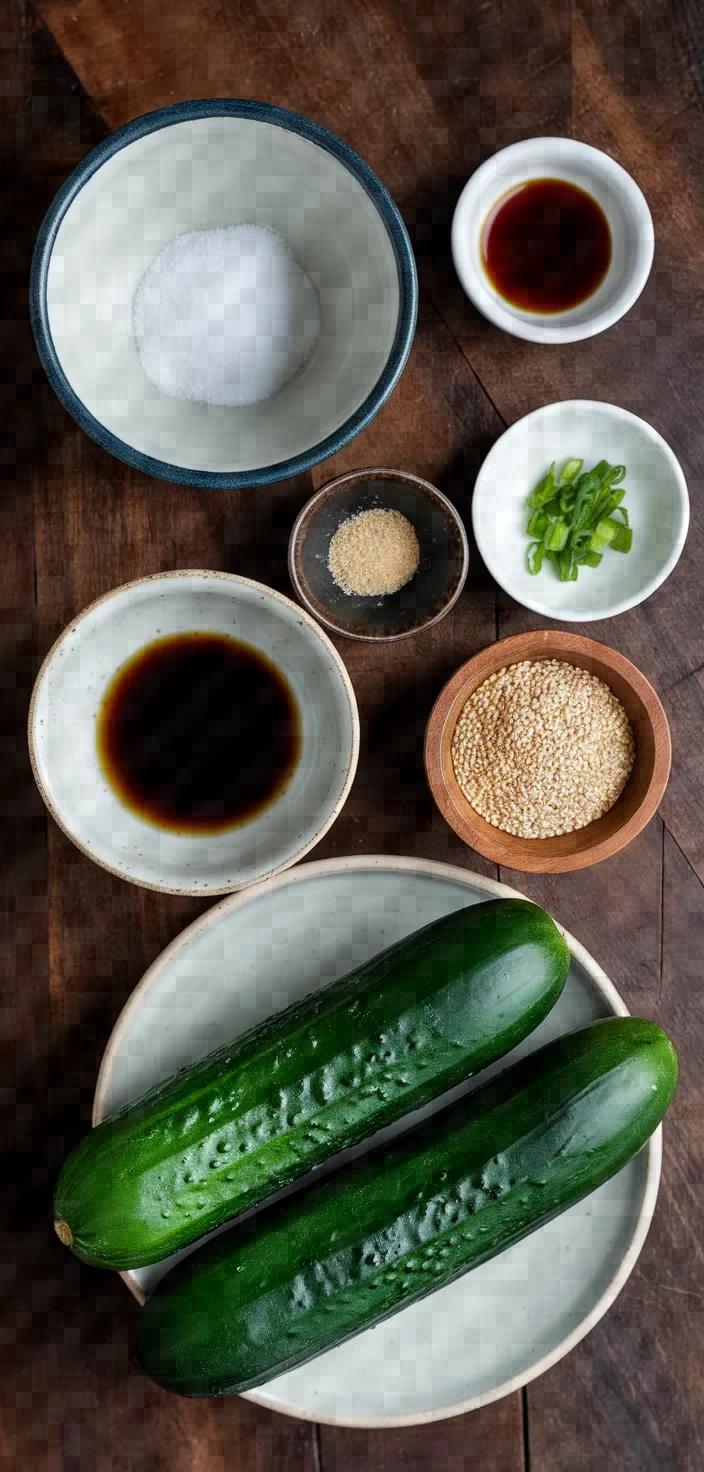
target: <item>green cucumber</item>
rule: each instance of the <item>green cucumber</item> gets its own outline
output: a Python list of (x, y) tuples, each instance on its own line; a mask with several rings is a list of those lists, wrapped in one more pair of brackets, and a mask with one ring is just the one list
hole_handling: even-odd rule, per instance
[(643, 1146), (668, 1107), (677, 1078), (676, 1054), (665, 1034), (651, 1021), (613, 1017), (549, 1044), (464, 1099), (362, 1160), (237, 1224), (183, 1261), (157, 1285), (140, 1318), (137, 1356), (147, 1375), (166, 1389), (187, 1396), (216, 1396), (242, 1392), (301, 1364), (375, 1324), (494, 1256), (585, 1196), (619, 1170)]
[(197, 1064), (190, 1066), (103, 1122), (71, 1153), (60, 1174), (54, 1200), (56, 1233), (83, 1259), (98, 1266), (121, 1269), (157, 1262), (292, 1181), (338, 1151), (353, 1144), (452, 1087), (509, 1051), (540, 1023), (560, 995), (569, 969), (569, 949), (553, 921), (540, 907), (519, 899), (501, 899), (463, 908), (412, 934), (339, 980), (271, 1018)]

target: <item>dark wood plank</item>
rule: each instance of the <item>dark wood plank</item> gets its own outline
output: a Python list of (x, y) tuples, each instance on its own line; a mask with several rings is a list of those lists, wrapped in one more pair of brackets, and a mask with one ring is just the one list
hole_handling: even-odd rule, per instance
[[(659, 52), (653, 73), (647, 72), (653, 57), (641, 56), (624, 97), (623, 76), (631, 64), (624, 40), (634, 39), (635, 25), (617, 7), (594, 7), (589, 16), (599, 32), (596, 41), (582, 16), (575, 14), (572, 34), (574, 134), (613, 152), (641, 181), (651, 202), (667, 268), (657, 273), (636, 313), (602, 339), (557, 353), (514, 342), (470, 317), (454, 290), (437, 281), (433, 299), (503, 417), (510, 421), (542, 401), (574, 395), (616, 399), (658, 424), (684, 460), (694, 495), (694, 516), (688, 554), (670, 583), (644, 608), (616, 621), (582, 629), (624, 651), (663, 685), (702, 659), (702, 626), (697, 614), (701, 536), (696, 392), (685, 365), (699, 349), (688, 304), (699, 292), (692, 242), (698, 241), (701, 225), (700, 175), (695, 170), (698, 154), (690, 138), (687, 161), (678, 153), (678, 127), (668, 127), (674, 105), (671, 94), (663, 104), (663, 92), (674, 87), (673, 44), (668, 55), (669, 74), (663, 77)], [(502, 871), (502, 876), (546, 905), (600, 958), (633, 1009), (653, 1016), (660, 969), (661, 828), (654, 824), (626, 854), (574, 879), (542, 880)], [(606, 1416), (600, 1399), (602, 1342), (595, 1334), (568, 1360), (527, 1391), (529, 1442), (532, 1459), (546, 1469), (604, 1465), (646, 1466), (644, 1445), (631, 1434), (633, 1379), (628, 1360), (618, 1356), (618, 1330), (614, 1328)], [(679, 1466), (680, 1443), (690, 1444), (701, 1408), (701, 1391), (691, 1399), (682, 1430), (668, 1425), (666, 1402), (660, 1401), (652, 1419), (661, 1418), (670, 1449), (657, 1466)], [(645, 1266), (624, 1293), (626, 1322), (651, 1324), (658, 1317)], [(694, 734), (702, 723), (689, 722), (690, 748), (681, 783), (679, 809), (683, 816), (694, 762), (699, 776), (687, 832), (696, 833), (702, 786)], [(501, 597), (500, 630), (507, 635), (543, 622)], [(555, 1400), (570, 1408), (559, 1420), (559, 1435), (547, 1443), (540, 1433), (546, 1405)], [(655, 123), (638, 88), (660, 88), (660, 136), (647, 137)], [(585, 1433), (589, 1421), (605, 1420), (604, 1445)], [(702, 117), (687, 117), (702, 148)], [(576, 1417), (575, 1388), (580, 1387), (580, 1417)], [(676, 1340), (668, 1352), (677, 1357)]]
[[(45, 645), (77, 608), (114, 583), (163, 567), (188, 565), (226, 567), (286, 588), (285, 547), (294, 516), (311, 488), (306, 480), (255, 497), (199, 495), (152, 483), (110, 461), (62, 416), (51, 480), (37, 488), (38, 597)], [(342, 821), (319, 853), (359, 851), (422, 852), (468, 864), (472, 860), (438, 817), (427, 794), (418, 755), (422, 731), (435, 695), (452, 666), (494, 636), (494, 592), (474, 561), (472, 592), (446, 624), (442, 639), (432, 630), (399, 658), (360, 647), (347, 652), (364, 719), (365, 742), (358, 780)], [(68, 1143), (87, 1122), (95, 1070), (112, 1019), (145, 965), (195, 908), (145, 895), (99, 874), (53, 829), (50, 848), (52, 881), (51, 950), (55, 1022), (63, 1038)], [(465, 503), (483, 449), (503, 428), (435, 312), (426, 308), (412, 367), (396, 401), (355, 445), (354, 463), (413, 463)], [(187, 1456), (207, 1442), (210, 1467), (217, 1468), (210, 1427), (220, 1426), (235, 1440), (242, 1414), (239, 1402), (228, 1402), (211, 1409), (181, 1408), (172, 1418)], [(483, 1416), (502, 1468), (515, 1472), (522, 1466), (520, 1405), (516, 1400)], [(109, 1406), (122, 1385), (132, 1327), (133, 1311), (111, 1294), (116, 1349), (99, 1398)], [(156, 1391), (139, 1391), (160, 1413), (150, 1431), (148, 1456), (171, 1458), (174, 1439)], [(278, 1431), (282, 1465), (300, 1466), (301, 1427), (284, 1421), (290, 1432)], [(70, 1418), (71, 1434), (90, 1448), (94, 1420), (86, 1414)], [(88, 1037), (90, 1062), (75, 1059), (72, 1028)], [(91, 1356), (94, 1324), (87, 1309), (83, 1329), (85, 1351)], [(115, 532), (94, 549), (95, 524), (109, 525)], [(246, 1468), (254, 1455), (251, 1436), (236, 1465)], [(347, 468), (342, 457), (325, 468), (326, 475)], [(409, 1432), (405, 1444), (411, 1466), (416, 1438)], [(83, 1353), (77, 1359), (77, 1375), (88, 1373)], [(130, 1421), (127, 1434), (138, 1441), (137, 1423)], [(83, 1294), (88, 1304), (94, 1291), (89, 1281)], [(400, 799), (392, 794), (400, 779)]]
[[(702, 629), (696, 614), (696, 571), (702, 543), (697, 500), (700, 474), (696, 446), (701, 431), (684, 362), (699, 347), (683, 302), (695, 290), (691, 248), (701, 208), (696, 184), (677, 160), (665, 126), (659, 133), (630, 73), (630, 92), (622, 81), (631, 64), (626, 43), (636, 28), (622, 8), (595, 3), (586, 14), (575, 10), (572, 27), (573, 134), (614, 154), (640, 180), (653, 209), (659, 253), (653, 278), (633, 312), (607, 335), (553, 354), (548, 348), (516, 354), (517, 343), (482, 329), (468, 344), (448, 321), (504, 417), (524, 413), (538, 383), (539, 402), (578, 395), (622, 403), (656, 424), (683, 458), (695, 498), (692, 534), (687, 554), (668, 584), (645, 605), (616, 620), (587, 625), (580, 631), (622, 650), (662, 689), (702, 659)], [(693, 1396), (681, 1425), (671, 1423), (666, 1394), (660, 1394), (659, 1359), (652, 1348), (667, 1331), (668, 1309), (652, 1292), (650, 1259), (646, 1255), (606, 1319), (568, 1358), (527, 1389), (528, 1443), (531, 1462), (547, 1472), (578, 1472), (598, 1465), (654, 1469), (682, 1466), (702, 1408), (701, 1393)], [(655, 821), (625, 853), (576, 877), (535, 882), (533, 876), (511, 875), (511, 881), (552, 910), (600, 960), (634, 1013), (657, 1017), (661, 988), (661, 956), (667, 954), (662, 927), (662, 824)], [(514, 633), (543, 623), (509, 600), (500, 598), (500, 632)], [(647, 56), (638, 62), (644, 93), (660, 80), (664, 94), (674, 75), (659, 75), (659, 53), (653, 81)], [(673, 221), (670, 166), (681, 189), (686, 222), (680, 235)], [(689, 1349), (668, 1338), (671, 1375), (680, 1356), (685, 1375)], [(675, 1207), (666, 1181), (659, 1209), (665, 1218)], [(671, 95), (658, 121), (663, 125), (673, 115)]]
[[(191, 563), (226, 567), (286, 588), (285, 549), (290, 523), (312, 485), (356, 464), (391, 463), (418, 470), (445, 487), (467, 517), (475, 467), (503, 424), (550, 399), (575, 395), (614, 399), (650, 419), (669, 438), (683, 461), (696, 500), (688, 550), (672, 580), (645, 608), (588, 631), (633, 657), (662, 690), (672, 689), (673, 728), (680, 724), (684, 767), (665, 814), (689, 859), (699, 854), (696, 824), (704, 778), (688, 748), (701, 731), (696, 689), (686, 677), (704, 662), (699, 596), (702, 436), (696, 365), (702, 358), (700, 251), (704, 209), (704, 148), (697, 19), (688, 4), (548, 3), (404, 6), (400, 0), (305, 0), (253, 8), (240, 0), (173, 6), (167, 26), (137, 0), (40, 0), (42, 12), (108, 125), (179, 98), (208, 95), (258, 96), (295, 107), (334, 128), (373, 163), (402, 206), (417, 250), (423, 305), (415, 350), (398, 390), (369, 430), (309, 479), (250, 496), (198, 497), (126, 472), (79, 435), (47, 394), (35, 367), (24, 380), (33, 456), (25, 484), (36, 487), (39, 648), (94, 594), (138, 572)], [(24, 1467), (260, 1467), (312, 1469), (311, 1429), (236, 1402), (184, 1406), (147, 1386), (128, 1361), (133, 1311), (120, 1282), (85, 1270), (45, 1244), (46, 1133), (53, 1132), (51, 1167), (87, 1117), (97, 1062), (112, 1019), (143, 967), (196, 910), (187, 903), (138, 893), (103, 876), (52, 830), (50, 845), (49, 991), (42, 896), (44, 826), (20, 755), (11, 789), (27, 840), (11, 882), (19, 895), (20, 968), (27, 1006), (16, 1015), (42, 1061), (24, 1044), (25, 1099), (33, 1100), (32, 1224), (23, 1270), (37, 1260), (38, 1306), (24, 1337), (16, 1384), (30, 1414), (19, 1421)], [(537, 348), (503, 337), (472, 311), (452, 275), (446, 232), (459, 188), (480, 158), (520, 136), (570, 131), (616, 155), (643, 185), (654, 212), (658, 244), (655, 272), (636, 310), (605, 337), (563, 351)], [(700, 1289), (687, 1276), (692, 1233), (677, 1214), (693, 1180), (685, 1153), (702, 1100), (688, 1087), (660, 1217), (675, 1224), (672, 1238), (659, 1236), (608, 1319), (573, 1356), (528, 1390), (530, 1461), (543, 1472), (577, 1472), (605, 1465), (688, 1472), (703, 1461), (696, 1429), (704, 1395), (698, 1376)], [(447, 674), (496, 634), (494, 591), (474, 556), (467, 591), (449, 619), (417, 640), (383, 651), (340, 643), (359, 698), (364, 740), (358, 777), (345, 811), (315, 855), (376, 850), (423, 854), (486, 869), (439, 820), (424, 786), (420, 740), (431, 703)], [(661, 827), (655, 822), (625, 854), (581, 876), (503, 876), (550, 908), (600, 959), (633, 1008), (683, 1029), (683, 1003), (660, 1005), (660, 954), (672, 978), (682, 934), (702, 934), (701, 898), (695, 879), (669, 838), (663, 881)], [(320, 1430), (323, 1472), (361, 1467), (523, 1469), (523, 1439), (518, 1396), (469, 1418), (396, 1434)], [(101, 129), (99, 119), (37, 31), (21, 155), (39, 158), (29, 191), (34, 212)], [(20, 558), (0, 589), (14, 636), (17, 679), (28, 686), (31, 508), (19, 497)], [(498, 608), (502, 633), (535, 626), (530, 617), (502, 597)], [(669, 1271), (663, 1293), (652, 1289), (661, 1255)], [(57, 1091), (37, 1106), (45, 1078)]]
[(699, 1233), (701, 1176), (704, 1167), (701, 1125), (704, 1109), (701, 1061), (704, 1038), (704, 1012), (701, 999), (700, 937), (704, 923), (704, 891), (669, 834), (665, 834), (663, 967), (662, 988), (650, 982), (640, 991), (638, 1007), (665, 1027), (678, 1049), (681, 1081), (665, 1124), (665, 1147), (661, 1191), (653, 1225), (634, 1275), (604, 1320), (570, 1358), (530, 1387), (530, 1444), (532, 1465), (550, 1472), (592, 1472), (601, 1467), (626, 1472), (699, 1472), (704, 1460), (704, 1437), (702, 1365), (704, 1361), (704, 1257)]
[[(698, 491), (704, 447), (696, 377), (685, 366), (702, 348), (701, 286), (697, 247), (704, 228), (704, 120), (696, 106), (680, 130), (672, 123), (694, 96), (687, 27), (674, 26), (669, 12), (653, 4), (652, 16), (595, 1), (570, 15), (565, 5), (522, 6), (519, 21), (509, 6), (451, 11), (442, 27), (414, 9), (392, 5), (314, 6), (290, 16), (283, 2), (264, 21), (256, 12), (207, 3), (182, 18), (169, 39), (145, 30), (137, 0), (118, 7), (85, 0), (69, 13), (59, 0), (41, 0), (42, 12), (114, 124), (148, 105), (197, 94), (204, 81), (191, 60), (184, 70), (182, 46), (206, 23), (210, 40), (207, 79), (210, 94), (273, 95), (335, 127), (373, 163), (401, 203), (414, 236), (422, 283), (506, 422), (550, 399), (573, 396), (610, 397), (652, 420), (679, 452), (696, 498), (694, 534), (672, 579), (643, 609), (592, 627), (592, 631), (649, 666), (656, 683), (669, 683), (704, 662), (704, 633), (696, 616), (698, 552), (702, 534)], [(481, 157), (518, 137), (541, 130), (570, 132), (613, 153), (644, 186), (654, 215), (658, 242), (656, 266), (645, 293), (629, 316), (602, 337), (561, 350), (525, 344), (500, 333), (472, 311), (452, 275), (447, 230), (458, 189)], [(502, 603), (502, 632), (515, 633), (523, 617), (508, 599)], [(133, 88), (121, 86), (140, 37), (140, 63)], [(377, 80), (382, 76), (391, 107), (380, 103)], [(446, 35), (456, 38), (449, 61)]]
[[(569, 94), (569, 7), (563, 3), (516, 6), (509, 0), (470, 8), (451, 0), (439, 14), (434, 6), (408, 8), (398, 0), (373, 5), (361, 0), (305, 0), (293, 11), (285, 0), (273, 0), (264, 10), (233, 0), (225, 7), (214, 0), (179, 9), (168, 27), (150, 21), (139, 1), (79, 0), (68, 9), (58, 0), (41, 0), (40, 11), (103, 117), (114, 127), (149, 108), (200, 95), (256, 97), (300, 107), (341, 132), (354, 147), (365, 143), (368, 160), (377, 167), (377, 150), (394, 172), (386, 181), (402, 199), (404, 171), (414, 188), (422, 162), (435, 156), (434, 182), (437, 186), (448, 148), (471, 163), (478, 130), (485, 152), (492, 151), (503, 136), (510, 113), (515, 137), (544, 125), (552, 84), (545, 74), (555, 62), (563, 66), (565, 89)], [(461, 132), (456, 131), (458, 105), (465, 121)], [(551, 121), (561, 125), (560, 108)]]
[[(2, 1462), (23, 1472), (100, 1472), (240, 1468), (245, 1472), (314, 1471), (314, 1429), (243, 1402), (181, 1403), (148, 1385), (130, 1357), (137, 1309), (117, 1276), (92, 1272), (62, 1251), (51, 1230), (50, 1201), (54, 1176), (67, 1151), (89, 1124), (93, 1088), (102, 1050), (118, 1011), (148, 962), (199, 909), (191, 902), (157, 898), (113, 879), (85, 860), (43, 815), (31, 778), (25, 736), (27, 705), (38, 658), (74, 611), (115, 582), (185, 561), (221, 567), (229, 558), (224, 502), (134, 480), (77, 431), (48, 390), (34, 353), (26, 313), (26, 276), (33, 239), (47, 204), (67, 171), (106, 130), (43, 28), (25, 22), (24, 7), (18, 5), (7, 31), (0, 140), (5, 218), (12, 225), (3, 263), (4, 409), (2, 529), (4, 533), (0, 585), (3, 674), (0, 714), (2, 736), (3, 906), (8, 925), (3, 931), (5, 1088), (10, 1106), (3, 1134), (3, 1185), (15, 1187), (2, 1240), (3, 1259), (16, 1273), (4, 1306)], [(243, 549), (256, 539), (254, 507), (242, 521)], [(267, 502), (271, 517), (289, 485)], [(273, 535), (269, 568), (278, 575)], [(311, 491), (308, 483), (292, 493), (301, 500)]]
[(610, 82), (635, 120), (640, 131), (646, 133), (671, 123), (673, 116), (698, 101), (695, 7), (688, 6), (688, 0), (643, 5), (639, 0), (606, 0), (580, 0), (579, 12), (590, 31), (597, 49), (603, 58)]
[(523, 874), (501, 867), (501, 879), (519, 889), (543, 906), (586, 947), (611, 978), (631, 1011), (648, 1017), (660, 985), (661, 925), (662, 824), (656, 817), (627, 849), (590, 869), (562, 875)]
[[(174, 566), (225, 567), (288, 589), (285, 561), (289, 529), (312, 484), (308, 478), (269, 490), (265, 495), (200, 494), (149, 481), (110, 460), (59, 412), (51, 453), (52, 474), (36, 484), (37, 591), (42, 651), (74, 612), (103, 590), (131, 577)], [(146, 964), (199, 907), (144, 894), (96, 870), (52, 827), (50, 838), (51, 974), (53, 1016), (63, 1077), (63, 1140), (56, 1153), (60, 1155), (87, 1125), (95, 1072), (112, 1021)], [(494, 636), (494, 591), (474, 564), (474, 592), (453, 615), (442, 639), (432, 630), (399, 658), (360, 647), (349, 660), (365, 719), (365, 746), (355, 793), (321, 853), (359, 851), (428, 852), (468, 864), (470, 858), (436, 814), (425, 787), (417, 750), (430, 705), (452, 665)], [(462, 501), (478, 467), (482, 447), (503, 428), (436, 314), (426, 309), (416, 356), (401, 397), (355, 445), (356, 462), (415, 463)], [(208, 1409), (186, 1406), (165, 1421), (159, 1392), (145, 1391), (133, 1370), (130, 1377), (149, 1407), (160, 1412), (150, 1432), (145, 1457), (171, 1459), (176, 1425), (185, 1466), (201, 1445), (208, 1446), (209, 1467), (217, 1468), (216, 1436), (240, 1444), (238, 1467), (256, 1466), (256, 1439), (240, 1430), (267, 1413), (241, 1410), (244, 1403), (229, 1401)], [(109, 1417), (128, 1365), (134, 1312), (111, 1288), (114, 1351), (98, 1396)], [(90, 1385), (97, 1322), (90, 1308), (94, 1275), (78, 1268), (79, 1282), (87, 1277), (75, 1373)], [(277, 1433), (281, 1465), (300, 1465), (301, 1436), (309, 1449), (311, 1430), (282, 1420)], [(69, 1414), (66, 1434), (82, 1444), (88, 1462), (96, 1430), (92, 1415)], [(508, 1415), (515, 1440), (521, 1430), (519, 1403), (497, 1413), (494, 1441), (499, 1456)], [(126, 1430), (136, 1448), (141, 1433), (132, 1421)], [(95, 539), (95, 526), (110, 526), (111, 536)], [(389, 797), (389, 787), (400, 779), (402, 798)], [(512, 1470), (520, 1465), (507, 1450), (504, 1464)], [(342, 460), (325, 468), (327, 473), (346, 468)]]
[[(55, 155), (46, 145), (45, 102), (53, 84), (41, 55), (28, 79), (21, 12), (15, 8), (4, 16), (0, 48), (0, 191), (3, 212), (0, 330), (2, 337), (2, 555), (0, 570), (0, 638), (2, 642), (0, 804), (2, 816), (2, 1060), (3, 1064), (2, 1177), (3, 1414), (0, 1453), (6, 1466), (59, 1467), (61, 1454), (60, 1417), (47, 1415), (52, 1367), (47, 1337), (63, 1345), (61, 1314), (62, 1263), (48, 1248), (47, 1197), (55, 1147), (49, 1127), (49, 1093), (56, 1083), (48, 993), (46, 820), (33, 787), (25, 736), (27, 707), (36, 665), (36, 612), (34, 592), (33, 481), (46, 453), (46, 414), (50, 398), (34, 355), (26, 309), (26, 270), (34, 235), (53, 188), (46, 179)], [(91, 110), (67, 89), (65, 143), (67, 167), (85, 150)], [(66, 1328), (69, 1345), (76, 1300), (67, 1299)]]
[[(256, 522), (267, 546), (263, 515), (250, 500), (236, 522), (242, 545), (227, 545), (224, 497), (197, 495), (151, 483), (110, 461), (67, 420), (57, 450), (64, 471), (60, 483), (37, 484), (35, 496), (38, 617), (42, 650), (71, 614), (100, 592), (132, 577), (171, 566), (222, 567), (230, 559), (247, 563), (261, 553)], [(229, 1467), (233, 1454), (243, 1471), (298, 1466), (312, 1472), (314, 1428), (272, 1415), (241, 1400), (175, 1405), (169, 1397), (149, 1387), (130, 1361), (136, 1311), (121, 1283), (71, 1263), (65, 1270), (75, 1345), (69, 1375), (54, 1378), (63, 1402), (63, 1432), (68, 1444), (80, 1447), (79, 1467), (100, 1466), (103, 1416), (114, 1447), (123, 1433), (130, 1448), (129, 1467)], [(204, 906), (199, 902), (154, 896), (113, 878), (89, 862), (50, 823), (49, 842), (49, 983), (54, 1059), (61, 1076), (60, 1108), (54, 1107), (47, 1126), (55, 1133), (54, 1164), (89, 1126), (92, 1094), (99, 1060), (117, 1014), (148, 963)], [(276, 510), (287, 499), (286, 524), (290, 522), (311, 484), (281, 487), (266, 506), (271, 577), (276, 578)], [(126, 1384), (143, 1410), (123, 1425)], [(105, 1361), (96, 1360), (96, 1348), (108, 1334), (111, 1349)], [(115, 535), (96, 541), (95, 528), (108, 522)], [(61, 1339), (50, 1333), (47, 1347), (54, 1356), (60, 1355)], [(56, 494), (70, 485), (70, 498)], [(56, 1414), (50, 1397), (46, 1415)]]
[(661, 807), (664, 819), (671, 833), (701, 881), (704, 882), (704, 744), (701, 737), (704, 724), (704, 672), (698, 671), (678, 683), (666, 694), (664, 702), (670, 725), (673, 745), (673, 764), (670, 782)]
[[(596, 622), (580, 629), (626, 653), (661, 690), (704, 662), (704, 630), (699, 613), (699, 568), (704, 535), (701, 510), (704, 439), (696, 376), (690, 370), (702, 351), (700, 242), (704, 228), (704, 118), (697, 107), (669, 126), (654, 127), (653, 111), (624, 93), (620, 79), (626, 66), (622, 7), (594, 1), (585, 13), (576, 9), (572, 20), (572, 131), (577, 138), (606, 150), (627, 168), (645, 191), (655, 222), (657, 259), (644, 294), (626, 318), (602, 336), (562, 348), (526, 344), (500, 333), (468, 311), (453, 289), (444, 297), (440, 311), (503, 417), (511, 422), (540, 404), (573, 396), (612, 400), (649, 420), (669, 440), (682, 462), (692, 495), (692, 526), (683, 557), (666, 585), (644, 605), (614, 620)], [(677, 90), (673, 66), (661, 72), (658, 48), (656, 73), (644, 95), (657, 86), (667, 97), (670, 119), (681, 109), (684, 70)], [(508, 599), (501, 598), (501, 630), (507, 634), (542, 624)], [(665, 22), (660, 7), (650, 7)], [(664, 47), (671, 60), (673, 47)]]
[(417, 1426), (410, 1431), (393, 1429), (381, 1431), (339, 1429), (322, 1426), (320, 1430), (321, 1461), (324, 1472), (384, 1472), (435, 1472), (436, 1467), (444, 1472), (513, 1472), (514, 1467), (524, 1468), (522, 1425), (514, 1410), (514, 1396), (499, 1403), (483, 1408), (469, 1416)]
[[(427, 789), (422, 762), (423, 736), (432, 705), (446, 679), (461, 662), (495, 638), (495, 591), (473, 547), (468, 582), (462, 598), (442, 623), (416, 637), (389, 647), (336, 640), (353, 680), (362, 722), (362, 743), (358, 775), (343, 813), (317, 850), (315, 856), (374, 851), (424, 856), (495, 874), (495, 867), (467, 850), (440, 817)], [(432, 307), (425, 305), (421, 310), (418, 335), (411, 361), (393, 397), (370, 427), (351, 444), (312, 473), (316, 484), (362, 464), (385, 464), (416, 470), (446, 491), (469, 525), (471, 490), (483, 453), (502, 430), (502, 424)]]
[[(657, 818), (624, 852), (588, 870), (566, 875), (529, 875), (502, 868), (499, 876), (540, 904), (582, 942), (605, 969), (634, 1015), (656, 1016), (654, 1000), (660, 992), (662, 943), (661, 906), (663, 827)], [(605, 1411), (600, 1373), (602, 1351), (598, 1328), (556, 1367), (525, 1390), (527, 1465), (545, 1472), (595, 1472), (602, 1466), (630, 1469), (629, 1420), (633, 1390), (630, 1336), (622, 1341), (628, 1348), (609, 1361), (609, 1394)], [(647, 1269), (639, 1269), (628, 1282), (616, 1307), (626, 1301), (626, 1311), (635, 1322), (653, 1313)], [(604, 1461), (600, 1441), (586, 1433), (592, 1419), (598, 1423), (607, 1418), (610, 1460)], [(553, 1405), (570, 1407), (553, 1431)]]

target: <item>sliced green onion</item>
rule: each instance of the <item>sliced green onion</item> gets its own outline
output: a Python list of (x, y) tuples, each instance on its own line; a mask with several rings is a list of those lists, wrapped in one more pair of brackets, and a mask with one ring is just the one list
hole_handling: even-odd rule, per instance
[(547, 474), (530, 495), (527, 503), (531, 509), (537, 509), (543, 506), (553, 498), (556, 490), (554, 475), (555, 467), (555, 462), (553, 462)]
[(633, 533), (631, 528), (626, 525), (619, 527), (610, 544), (612, 550), (623, 553), (627, 553), (631, 550), (633, 537)]
[(548, 551), (561, 552), (567, 542), (570, 530), (568, 525), (564, 520), (560, 520), (555, 523), (550, 525), (544, 534), (543, 539), (544, 548)]
[(600, 490), (600, 482), (597, 476), (592, 472), (581, 476), (577, 484), (577, 491), (575, 505), (572, 518), (572, 528), (577, 530), (590, 524), (592, 519), (592, 511)]
[(595, 505), (595, 511), (597, 519), (601, 519), (601, 517), (610, 515), (612, 511), (618, 507), (623, 499), (625, 494), (624, 488), (614, 491), (607, 484), (597, 499)]
[(629, 520), (628, 513), (625, 507), (619, 505), (619, 506), (613, 508), (613, 512), (609, 512), (609, 516), (616, 516), (620, 518), (625, 526), (629, 527)]
[(575, 556), (571, 549), (566, 549), (558, 554), (557, 563), (560, 579), (562, 582), (571, 581), (576, 581), (578, 576), (578, 567)]
[(626, 492), (620, 484), (626, 473), (625, 465), (612, 465), (604, 458), (589, 471), (583, 471), (583, 459), (572, 457), (564, 462), (557, 478), (554, 463), (526, 500), (531, 513), (526, 530), (532, 540), (527, 548), (526, 559), (529, 572), (536, 576), (546, 560), (552, 562), (560, 579), (565, 582), (577, 580), (579, 566), (598, 567), (607, 548), (627, 553), (633, 545), (627, 510), (621, 505)]
[(592, 535), (591, 529), (586, 528), (573, 533), (571, 539), (571, 544), (574, 550), (578, 552), (585, 549), (588, 545)]
[(544, 512), (540, 510), (534, 510), (528, 522), (526, 529), (528, 536), (532, 537), (536, 537), (541, 540), (549, 524), (548, 518)]
[(565, 462), (560, 475), (560, 485), (564, 485), (574, 480), (580, 471), (583, 464), (583, 459), (570, 458)]
[(526, 563), (528, 572), (532, 575), (537, 575), (540, 571), (543, 563), (544, 549), (541, 542), (535, 541), (530, 544), (526, 553)]

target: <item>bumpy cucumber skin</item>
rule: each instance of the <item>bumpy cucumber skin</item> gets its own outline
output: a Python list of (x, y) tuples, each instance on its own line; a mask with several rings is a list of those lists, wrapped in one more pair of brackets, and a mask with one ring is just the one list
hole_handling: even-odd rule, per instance
[(573, 1204), (613, 1175), (643, 1146), (668, 1107), (677, 1080), (677, 1060), (670, 1041), (653, 1022), (620, 1017), (599, 1022), (543, 1048), (470, 1096), (361, 1162), (238, 1225), (182, 1262), (156, 1289), (141, 1315), (137, 1353), (144, 1371), (162, 1387), (184, 1396), (219, 1396), (244, 1391), (302, 1363), (375, 1324), (497, 1254)]
[(54, 1206), (57, 1229), (79, 1257), (95, 1265), (120, 1269), (156, 1262), (289, 1183), (335, 1153), (359, 1141), (465, 1079), (514, 1047), (545, 1018), (562, 991), (569, 967), (569, 949), (553, 921), (538, 907), (524, 900), (502, 899), (462, 909), (423, 928), (336, 982), (287, 1009), (113, 1115), (82, 1141), (65, 1163), (57, 1185)]

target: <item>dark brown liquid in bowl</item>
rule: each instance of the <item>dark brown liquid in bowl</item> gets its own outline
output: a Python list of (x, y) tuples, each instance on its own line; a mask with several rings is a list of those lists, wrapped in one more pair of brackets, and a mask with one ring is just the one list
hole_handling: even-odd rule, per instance
[(605, 278), (611, 261), (612, 243), (608, 221), (598, 202), (583, 189), (563, 180), (546, 178), (528, 181), (510, 192), (496, 203), (483, 227), (481, 245), (484, 267), (496, 291), (512, 305), (532, 312), (555, 313), (577, 306), (593, 294)]
[(215, 633), (184, 633), (156, 641), (141, 650), (119, 670), (107, 690), (99, 712), (97, 736), (100, 761), (110, 783), (122, 802), (140, 817), (163, 828), (188, 834), (215, 834), (255, 818), (282, 794), (296, 767), (301, 751), (301, 722), (295, 699), (286, 679), (267, 657), (246, 643)]

